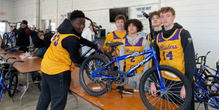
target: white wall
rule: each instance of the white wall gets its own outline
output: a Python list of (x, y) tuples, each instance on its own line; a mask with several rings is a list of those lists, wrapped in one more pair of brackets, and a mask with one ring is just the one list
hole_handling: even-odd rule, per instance
[[(7, 0), (0, 0), (0, 13), (4, 13), (4, 15), (0, 15), (0, 20), (8, 20), (10, 22), (14, 22), (15, 18), (14, 9), (14, 2), (10, 0), (5, 1)], [(6, 23), (7, 29), (6, 27), (6, 31), (9, 31), (9, 27)]]
[(16, 22), (24, 20), (27, 20), (28, 22), (28, 26), (30, 26), (35, 25), (36, 27), (36, 20), (35, 22), (36, 17), (35, 19), (36, 11), (35, 9), (36, 5), (36, 0), (15, 0), (14, 5), (15, 20)]
[(0, 20), (7, 20), (11, 22), (14, 22), (14, 16), (15, 18), (14, 9), (14, 2), (9, 0), (8, 1), (4, 0), (0, 0), (0, 12), (2, 13), (6, 13), (4, 15), (0, 15)]
[(211, 52), (208, 56), (207, 60), (207, 64), (214, 68), (215, 68), (216, 64), (217, 63), (215, 62), (219, 60), (219, 53), (218, 49), (219, 45), (219, 0), (161, 0), (161, 6), (170, 6), (174, 8), (176, 12), (176, 17), (175, 21), (179, 23), (186, 29), (189, 31), (193, 39), (193, 41), (195, 48), (195, 52), (199, 54), (200, 55), (205, 55), (208, 51), (212, 51)]
[[(196, 53), (199, 53), (199, 55), (203, 55), (207, 53), (207, 51), (212, 51), (209, 55), (206, 63), (215, 68), (215, 63), (219, 58), (219, 52), (217, 48), (219, 45), (218, 40), (219, 42), (219, 26), (218, 28), (219, 22), (219, 0), (40, 0), (40, 19), (47, 21), (50, 19), (52, 22), (56, 22), (56, 28), (62, 23), (63, 19), (67, 17), (67, 13), (77, 9), (83, 11), (87, 17), (91, 18), (94, 21), (101, 25), (107, 32), (111, 32), (116, 28), (114, 24), (109, 22), (109, 9), (119, 7), (129, 7), (130, 18), (136, 18), (136, 7), (140, 7), (151, 6), (151, 10), (147, 10), (146, 12), (156, 10), (160, 7), (166, 6), (170, 6), (174, 8), (176, 12), (176, 17), (175, 21), (182, 25), (185, 29), (189, 31), (193, 39), (194, 44)], [(14, 13), (12, 10), (8, 16), (6, 19), (13, 20), (17, 21), (25, 19), (29, 21), (29, 24), (34, 24), (36, 19), (35, 14), (33, 14), (37, 11), (33, 9), (36, 0), (17, 0), (14, 3)], [(143, 17), (141, 20), (147, 29), (148, 27), (147, 21)], [(7, 1), (4, 0), (5, 6), (10, 5), (8, 4), (14, 2)], [(87, 26), (88, 26), (89, 22), (86, 22)], [(145, 30), (147, 33), (148, 31), (146, 28)]]

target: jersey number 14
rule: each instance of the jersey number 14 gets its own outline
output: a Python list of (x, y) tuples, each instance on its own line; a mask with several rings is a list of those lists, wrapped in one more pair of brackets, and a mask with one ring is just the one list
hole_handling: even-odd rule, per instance
[(166, 60), (167, 57), (169, 57), (169, 60), (173, 60), (173, 58), (172, 51), (170, 51), (166, 54), (164, 51), (163, 54), (163, 58), (164, 56), (163, 60)]

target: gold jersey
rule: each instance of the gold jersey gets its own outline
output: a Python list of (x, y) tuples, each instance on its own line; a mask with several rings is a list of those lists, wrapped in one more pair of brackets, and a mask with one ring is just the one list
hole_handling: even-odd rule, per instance
[(75, 67), (75, 63), (71, 61), (69, 53), (66, 49), (62, 47), (62, 40), (67, 37), (69, 36), (73, 36), (78, 38), (79, 39), (81, 38), (74, 34), (61, 34), (58, 32), (57, 31), (54, 35), (49, 48), (47, 50), (41, 63), (41, 71), (45, 73), (50, 75), (54, 75), (68, 70), (73, 71)]
[[(181, 28), (179, 28), (174, 31), (174, 33), (168, 38), (164, 38), (163, 36), (163, 32), (162, 32), (157, 35), (156, 42), (159, 48), (160, 52), (160, 56), (161, 60), (160, 61), (160, 65), (166, 65), (171, 66), (177, 69), (183, 73), (184, 75), (185, 73), (185, 68), (184, 55), (183, 48), (181, 42), (181, 38), (180, 34), (183, 29)], [(166, 71), (163, 71), (161, 72), (163, 77), (169, 80), (180, 81), (180, 79), (176, 76), (171, 73)]]
[[(131, 44), (127, 38), (125, 39), (124, 44), (125, 53), (126, 55), (128, 54), (132, 54), (139, 51), (143, 51), (143, 48), (144, 38), (142, 37), (138, 39), (135, 44)], [(127, 72), (128, 70), (136, 65), (144, 59), (144, 55), (140, 55), (142, 56), (138, 56), (130, 58), (125, 60), (126, 66), (125, 71)], [(143, 74), (144, 70), (144, 65), (143, 65), (137, 69), (137, 73)]]

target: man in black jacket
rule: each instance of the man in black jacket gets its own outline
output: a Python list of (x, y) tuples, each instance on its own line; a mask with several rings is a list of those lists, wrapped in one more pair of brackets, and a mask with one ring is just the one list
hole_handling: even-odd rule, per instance
[(42, 34), (42, 32), (36, 32), (29, 29), (28, 29), (25, 31), (28, 36), (30, 35), (32, 39), (32, 41), (34, 45), (33, 45), (35, 49), (32, 53), (31, 51), (31, 53), (39, 57), (43, 58), (44, 55), (47, 49), (45, 46), (46, 46), (43, 40), (41, 40), (38, 36), (38, 34)]
[(42, 83), (41, 92), (37, 107), (36, 109), (39, 110), (46, 110), (50, 102), (51, 102), (51, 110), (63, 110), (65, 107), (67, 100), (67, 96), (70, 85), (71, 77), (71, 71), (73, 71), (75, 67), (75, 63), (82, 63), (84, 59), (85, 58), (81, 57), (79, 52), (81, 47), (81, 44), (92, 47), (92, 48), (99, 49), (103, 52), (105, 51), (99, 46), (81, 37), (81, 34), (85, 26), (85, 16), (83, 12), (81, 11), (76, 10), (71, 13), (70, 18), (70, 22), (67, 18), (63, 22), (58, 28), (53, 37), (50, 45), (45, 54), (41, 64), (42, 78)]
[(20, 50), (23, 50), (24, 52), (29, 50), (28, 49), (27, 47), (29, 46), (30, 42), (29, 41), (29, 37), (25, 32), (26, 29), (28, 29), (28, 25), (27, 27), (28, 22), (25, 20), (23, 20), (21, 24), (19, 29), (16, 29), (17, 26), (15, 24), (13, 31), (14, 31), (17, 36), (18, 34), (18, 38), (16, 40), (16, 45), (20, 47)]

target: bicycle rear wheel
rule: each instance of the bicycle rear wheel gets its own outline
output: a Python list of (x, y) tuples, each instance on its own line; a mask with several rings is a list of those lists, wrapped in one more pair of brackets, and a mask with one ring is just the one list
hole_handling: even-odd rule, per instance
[(8, 34), (5, 32), (3, 36), (3, 40), (2, 38), (3, 42), (3, 46), (6, 47), (8, 44)]
[[(103, 66), (103, 65), (107, 64), (107, 61), (102, 57), (98, 55), (93, 55), (89, 57), (82, 63), (82, 64), (80, 68), (79, 75), (80, 82), (82, 86), (83, 89), (89, 94), (94, 96), (98, 96), (102, 95), (107, 92), (107, 86), (106, 88), (107, 80), (109, 79), (105, 78), (95, 77), (91, 76), (91, 73), (96, 70)], [(108, 66), (107, 68), (102, 71), (97, 72), (96, 74), (101, 75), (101, 76), (105, 74), (106, 71), (110, 71), (111, 68)]]
[(15, 93), (17, 89), (18, 79), (18, 75), (15, 73), (14, 73), (11, 78), (9, 82), (9, 89), (8, 93), (10, 97), (14, 96)]
[(209, 106), (213, 107), (211, 108), (219, 109), (219, 94), (217, 93), (213, 93), (208, 95), (210, 97), (206, 97), (204, 105), (205, 109), (205, 110), (209, 110), (208, 107)]
[[(187, 79), (181, 72), (174, 68), (169, 66), (164, 65), (160, 65), (159, 68), (162, 75), (163, 83), (166, 89), (166, 91), (163, 91), (160, 84), (157, 71), (155, 67), (153, 67), (147, 70), (143, 75), (140, 81), (139, 92), (140, 92), (140, 96), (145, 106), (150, 110), (158, 110), (156, 109), (163, 110), (174, 110), (176, 109), (183, 110), (188, 108), (190, 104), (192, 95), (191, 86), (189, 83), (189, 81)], [(157, 95), (153, 96), (152, 97), (151, 88), (152, 90), (151, 84), (154, 83), (156, 88), (155, 93)], [(180, 94), (182, 88), (184, 84), (185, 90), (184, 92), (186, 93), (185, 98), (181, 98)], [(149, 81), (150, 83), (148, 84), (147, 82)]]

